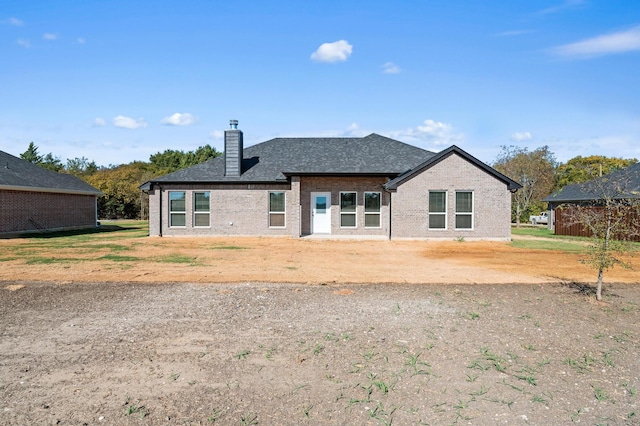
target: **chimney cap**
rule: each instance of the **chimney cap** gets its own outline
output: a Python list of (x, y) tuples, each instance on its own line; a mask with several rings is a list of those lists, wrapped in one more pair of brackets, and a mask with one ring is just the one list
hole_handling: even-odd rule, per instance
[(234, 130), (238, 128), (238, 120), (230, 120), (230, 125), (231, 129), (235, 129)]

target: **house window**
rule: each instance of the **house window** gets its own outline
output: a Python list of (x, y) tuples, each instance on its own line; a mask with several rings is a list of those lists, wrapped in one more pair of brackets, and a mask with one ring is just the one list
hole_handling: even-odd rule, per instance
[(356, 228), (356, 216), (357, 194), (356, 192), (340, 192), (340, 226), (348, 228)]
[(186, 227), (186, 192), (173, 192), (169, 192), (169, 205), (170, 227)]
[(443, 230), (446, 229), (447, 199), (447, 195), (446, 191), (429, 191), (429, 229)]
[(380, 228), (381, 220), (381, 192), (364, 192), (364, 224), (365, 228)]
[(285, 227), (285, 192), (269, 192), (269, 227)]
[(469, 191), (456, 191), (456, 202), (455, 225), (455, 229), (473, 229), (473, 192)]
[(210, 227), (210, 192), (194, 192), (194, 227)]

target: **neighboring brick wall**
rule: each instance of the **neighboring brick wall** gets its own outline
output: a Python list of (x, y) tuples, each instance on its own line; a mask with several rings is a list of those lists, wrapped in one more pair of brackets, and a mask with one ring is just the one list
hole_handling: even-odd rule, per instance
[[(398, 186), (397, 191), (392, 194), (392, 238), (436, 238), (453, 239), (462, 237), (469, 239), (509, 240), (511, 236), (510, 220), (511, 198), (507, 185), (456, 154), (453, 154), (442, 161)], [(447, 230), (428, 230), (428, 200), (430, 190), (447, 190)], [(473, 230), (455, 230), (455, 190), (473, 190), (474, 207)]]
[[(311, 192), (331, 192), (331, 235), (388, 235), (389, 219), (389, 194), (383, 190), (382, 185), (389, 180), (385, 177), (301, 177), (300, 203), (302, 236), (311, 234)], [(380, 192), (382, 197), (380, 228), (364, 228), (364, 192)], [(340, 228), (340, 192), (357, 192), (356, 228)]]
[(0, 234), (18, 233), (28, 231), (76, 229), (96, 226), (96, 197), (92, 195), (67, 194), (43, 192), (0, 190)]
[[(212, 184), (205, 184), (199, 185), (163, 185), (161, 190), (156, 189), (150, 192), (150, 215), (149, 228), (151, 236), (243, 235), (285, 235), (298, 236), (298, 217), (297, 196), (291, 192), (291, 185), (285, 184), (234, 184), (230, 185)], [(286, 195), (286, 219), (284, 228), (269, 228), (269, 191), (283, 191)], [(170, 191), (186, 191), (186, 227), (169, 227), (169, 195)], [(210, 227), (194, 227), (193, 200), (193, 192), (210, 191)], [(160, 232), (160, 216), (162, 220), (162, 232)], [(160, 207), (160, 197), (163, 201)]]

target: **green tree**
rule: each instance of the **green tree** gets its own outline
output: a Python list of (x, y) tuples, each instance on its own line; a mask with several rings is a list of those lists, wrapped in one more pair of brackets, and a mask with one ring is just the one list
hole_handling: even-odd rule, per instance
[(148, 172), (149, 164), (144, 162), (133, 162), (128, 164), (107, 168), (101, 169), (86, 178), (86, 181), (103, 192), (103, 196), (98, 199), (98, 216), (103, 219), (132, 219), (140, 217), (140, 213), (142, 201), (139, 186), (143, 183), (148, 180)]
[(60, 157), (54, 157), (52, 153), (49, 153), (44, 156), (40, 155), (38, 151), (38, 146), (32, 141), (29, 145), (26, 151), (20, 155), (21, 158), (33, 164), (35, 164), (47, 169), (52, 170), (57, 172), (61, 171), (64, 167), (59, 158)]
[(76, 176), (81, 178), (92, 175), (97, 172), (99, 168), (94, 161), (90, 161), (84, 156), (80, 158), (67, 159), (67, 163), (65, 167), (65, 172)]
[(221, 155), (216, 149), (207, 144), (207, 145), (199, 147), (194, 151), (184, 151), (168, 149), (163, 152), (159, 152), (150, 156), (150, 162), (152, 166), (167, 173), (190, 167)]
[(42, 161), (42, 157), (39, 153), (37, 144), (36, 146), (33, 141), (31, 141), (26, 151), (19, 155), (22, 159), (34, 164), (40, 164)]
[(604, 272), (618, 265), (624, 268), (630, 268), (630, 264), (625, 260), (625, 256), (631, 255), (635, 252), (635, 248), (631, 241), (636, 236), (640, 234), (640, 189), (637, 184), (640, 180), (640, 167), (633, 170), (629, 168), (601, 177), (596, 178), (581, 184), (580, 188), (583, 193), (588, 194), (593, 201), (577, 205), (561, 206), (569, 209), (570, 223), (579, 225), (588, 231), (591, 235), (587, 254), (581, 261), (597, 270), (596, 300), (602, 300), (602, 289)]
[(565, 163), (558, 166), (556, 173), (556, 181), (554, 190), (561, 190), (565, 185), (581, 183), (585, 182), (599, 176), (607, 175), (617, 170), (623, 169), (638, 162), (636, 158), (626, 159), (614, 157), (610, 157), (595, 155), (586, 157), (578, 156), (571, 159)]
[(57, 172), (63, 171), (64, 167), (59, 157), (54, 157), (51, 153), (47, 153), (42, 159), (40, 163), (38, 163), (41, 167)]
[(523, 219), (526, 220), (531, 213), (536, 213), (543, 209), (544, 204), (541, 200), (550, 193), (554, 184), (554, 175), (557, 164), (554, 154), (550, 151), (547, 145), (530, 152), (527, 148), (512, 146), (501, 146), (501, 152), (492, 166), (498, 171), (509, 177), (522, 185), (522, 188), (512, 195), (512, 217), (518, 227)]

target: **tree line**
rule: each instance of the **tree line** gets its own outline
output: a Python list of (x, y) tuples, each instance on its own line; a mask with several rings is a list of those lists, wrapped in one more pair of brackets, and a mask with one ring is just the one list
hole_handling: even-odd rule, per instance
[(120, 165), (98, 166), (95, 162), (84, 157), (69, 159), (65, 163), (51, 153), (40, 155), (38, 146), (31, 142), (26, 151), (20, 154), (21, 158), (32, 163), (56, 172), (74, 175), (103, 192), (103, 196), (98, 198), (98, 218), (103, 219), (146, 219), (148, 215), (148, 196), (139, 189), (140, 185), (156, 177), (198, 164), (222, 154), (208, 144), (200, 147), (193, 151), (186, 151), (168, 149), (151, 155), (148, 162), (136, 161), (126, 164)]
[(634, 158), (628, 159), (596, 155), (584, 157), (578, 155), (564, 163), (558, 163), (547, 145), (530, 151), (526, 148), (515, 146), (502, 146), (501, 151), (492, 166), (498, 171), (521, 184), (522, 188), (512, 195), (512, 221), (519, 226), (522, 221), (527, 221), (529, 216), (548, 209), (546, 205), (542, 200), (549, 195), (560, 190), (567, 185), (583, 183), (635, 164), (638, 160)]

